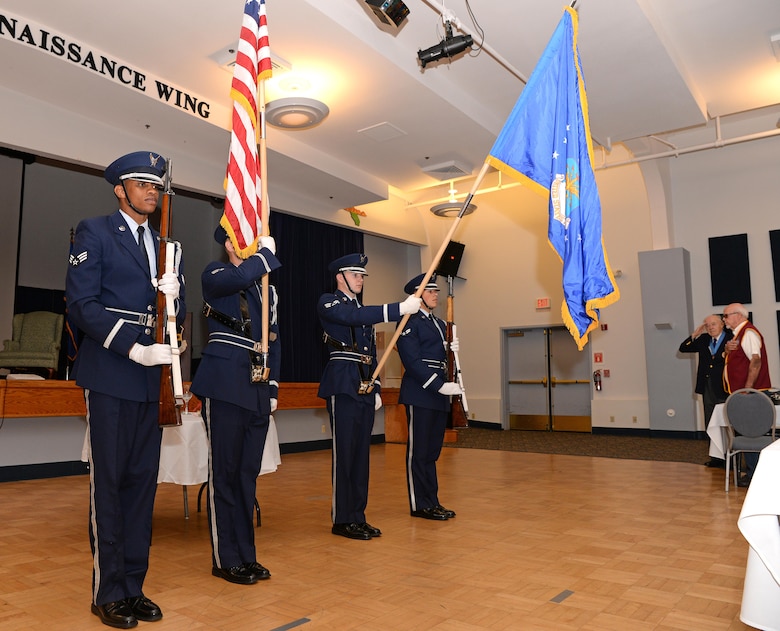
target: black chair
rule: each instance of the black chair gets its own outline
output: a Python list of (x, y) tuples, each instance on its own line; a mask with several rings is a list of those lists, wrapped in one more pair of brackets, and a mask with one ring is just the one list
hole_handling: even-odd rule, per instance
[[(757, 453), (770, 444), (775, 440), (775, 429), (776, 411), (774, 403), (766, 393), (750, 388), (743, 388), (732, 393), (725, 402), (724, 415), (727, 422), (726, 431), (726, 450), (725, 454), (726, 468), (725, 491), (729, 491), (729, 476), (731, 465), (737, 465), (738, 461), (736, 457), (743, 453), (750, 452)], [(738, 466), (734, 466), (734, 484), (737, 486)]]

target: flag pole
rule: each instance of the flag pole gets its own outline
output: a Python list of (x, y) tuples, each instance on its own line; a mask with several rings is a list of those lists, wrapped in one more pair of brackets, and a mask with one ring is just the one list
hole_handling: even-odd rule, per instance
[[(258, 81), (258, 107), (259, 131), (258, 154), (260, 163), (261, 183), (261, 236), (269, 236), (270, 204), (268, 200), (267, 157), (265, 101), (265, 77)], [(268, 274), (263, 274), (261, 281), (262, 313), (262, 324), (261, 353), (263, 357), (263, 364), (265, 375), (266, 381), (270, 373), (270, 367), (268, 362), (269, 314), (269, 285)]]
[[(414, 296), (421, 297), (426, 285), (436, 269), (446, 248), (455, 232), (460, 222), (484, 178), (490, 165), (486, 159), (465, 200), (450, 229), (445, 237), (428, 270), (420, 283)], [(406, 314), (400, 321), (382, 356), (378, 362), (366, 391), (370, 393), (373, 389), (373, 385), (389, 357), (389, 352), (394, 346), (411, 314)]]

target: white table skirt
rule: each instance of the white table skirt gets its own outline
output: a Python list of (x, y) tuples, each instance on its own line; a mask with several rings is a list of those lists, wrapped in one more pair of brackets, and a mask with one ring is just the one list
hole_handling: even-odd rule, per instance
[[(181, 485), (190, 485), (201, 484), (208, 480), (208, 443), (204, 424), (200, 415), (196, 413), (182, 413), (182, 425), (164, 427), (162, 435), (158, 483), (173, 483)], [(262, 459), (260, 475), (275, 472), (281, 460), (278, 436), (273, 416), (271, 416)], [(86, 434), (82, 452), (82, 461), (88, 461), (87, 438)]]
[(724, 433), (726, 425), (725, 412), (725, 404), (717, 404), (714, 409), (706, 430), (710, 440), (709, 454), (711, 458), (725, 459), (725, 437)]
[(740, 618), (744, 623), (765, 631), (780, 631), (780, 495), (777, 484), (780, 479), (780, 440), (762, 450), (738, 520), (738, 527), (750, 546), (747, 561)]

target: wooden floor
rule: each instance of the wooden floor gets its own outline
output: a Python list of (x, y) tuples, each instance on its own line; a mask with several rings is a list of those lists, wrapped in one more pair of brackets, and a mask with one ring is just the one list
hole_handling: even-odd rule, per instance
[[(191, 519), (184, 520), (181, 487), (162, 484), (157, 496), (151, 564), (144, 591), (164, 609), (162, 622), (138, 624), (158, 631), (322, 629), (333, 630), (476, 630), (703, 631), (750, 629), (738, 620), (747, 545), (735, 525), (746, 490), (723, 491), (723, 472), (699, 465), (464, 449), (444, 449), (439, 465), (441, 501), (459, 515), (446, 523), (410, 518), (405, 492), (404, 445), (373, 445), (368, 520), (383, 530), (383, 537), (365, 542), (330, 535), (330, 453), (324, 452), (285, 455), (279, 471), (259, 479), (258, 490), (263, 522), (257, 532), (258, 560), (272, 571), (272, 579), (250, 586), (233, 585), (211, 576), (205, 513), (196, 513), (197, 487), (189, 487)], [(90, 611), (90, 561), (87, 536), (87, 476), (0, 484), (0, 628), (4, 631), (106, 629)]]

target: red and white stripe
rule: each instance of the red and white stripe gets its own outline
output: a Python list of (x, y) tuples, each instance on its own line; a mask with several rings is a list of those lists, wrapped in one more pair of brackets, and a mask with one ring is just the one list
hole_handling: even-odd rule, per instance
[(233, 109), (230, 149), (226, 178), (226, 200), (221, 224), (228, 234), (238, 254), (243, 258), (252, 254), (257, 250), (257, 239), (261, 232), (262, 223), (261, 174), (257, 148), (258, 136), (258, 82), (271, 76), (271, 61), (265, 5), (265, 0), (247, 0), (245, 6), (231, 89)]

